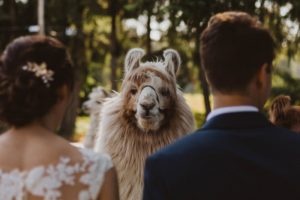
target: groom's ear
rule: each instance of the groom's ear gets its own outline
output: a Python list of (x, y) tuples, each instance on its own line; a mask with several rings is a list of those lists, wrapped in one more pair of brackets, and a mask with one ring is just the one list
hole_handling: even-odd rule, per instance
[(270, 85), (271, 78), (271, 74), (272, 68), (271, 70), (271, 65), (267, 63), (264, 63), (259, 69), (256, 74), (255, 76), (256, 82), (256, 84), (258, 88), (262, 88), (269, 87)]

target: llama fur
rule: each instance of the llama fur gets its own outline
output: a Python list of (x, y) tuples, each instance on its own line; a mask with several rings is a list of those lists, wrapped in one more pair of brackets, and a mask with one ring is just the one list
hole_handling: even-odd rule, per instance
[[(102, 152), (110, 154), (118, 173), (120, 188), (120, 194), (121, 200), (137, 200), (142, 199), (144, 172), (144, 167), (146, 158), (158, 150), (190, 132), (194, 130), (194, 119), (191, 111), (185, 101), (181, 91), (177, 88), (176, 81), (176, 74), (180, 66), (180, 58), (178, 54), (175, 50), (169, 49), (164, 52), (164, 61), (150, 62), (141, 63), (141, 59), (145, 52), (140, 49), (132, 49), (127, 54), (125, 61), (125, 73), (120, 94), (106, 100), (103, 104), (100, 116), (100, 126), (95, 151)], [(160, 123), (149, 123), (142, 120), (140, 124), (138, 118), (138, 111), (142, 109), (151, 99), (151, 95), (155, 97), (155, 93), (157, 99), (152, 98), (152, 100), (157, 105), (147, 104), (153, 107), (158, 106), (162, 116), (158, 117)], [(132, 91), (131, 86), (134, 81), (140, 87), (136, 89), (136, 98), (132, 97), (135, 91)], [(158, 83), (160, 87), (167, 87), (168, 91), (162, 91), (160, 95), (159, 90), (154, 90)], [(141, 110), (141, 116), (146, 116), (153, 111)], [(140, 102), (141, 95), (146, 96)], [(143, 104), (142, 107), (138, 104)]]
[(97, 87), (93, 88), (91, 93), (89, 95), (89, 99), (83, 103), (82, 110), (87, 114), (89, 114), (90, 118), (90, 123), (88, 131), (84, 138), (83, 145), (86, 148), (93, 149), (95, 144), (95, 141), (99, 126), (100, 117), (100, 113), (102, 106), (103, 103), (105, 99), (111, 95), (109, 93), (105, 91), (105, 89), (100, 86)]

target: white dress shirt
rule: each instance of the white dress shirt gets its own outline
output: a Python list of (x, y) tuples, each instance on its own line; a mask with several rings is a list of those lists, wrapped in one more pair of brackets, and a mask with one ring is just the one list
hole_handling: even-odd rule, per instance
[(242, 105), (240, 106), (233, 106), (223, 107), (215, 109), (209, 113), (206, 119), (206, 121), (207, 121), (216, 116), (227, 113), (245, 112), (259, 112), (259, 109), (256, 107), (248, 105)]

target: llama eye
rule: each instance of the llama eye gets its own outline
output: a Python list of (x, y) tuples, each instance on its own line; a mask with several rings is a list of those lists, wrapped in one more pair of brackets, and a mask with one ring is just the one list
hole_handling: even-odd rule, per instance
[(160, 92), (162, 96), (166, 97), (170, 96), (170, 93), (168, 89), (161, 89)]
[(137, 93), (137, 89), (133, 88), (130, 90), (130, 92), (133, 96), (134, 95)]

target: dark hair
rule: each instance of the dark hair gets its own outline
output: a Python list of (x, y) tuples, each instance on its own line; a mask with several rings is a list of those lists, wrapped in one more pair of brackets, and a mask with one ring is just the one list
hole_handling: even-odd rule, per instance
[(271, 64), (274, 58), (274, 42), (269, 32), (261, 26), (260, 22), (246, 13), (242, 12), (225, 12), (214, 15), (210, 20), (207, 27), (203, 32), (201, 36), (201, 50), (202, 66), (213, 89), (215, 89), (221, 92), (239, 92), (244, 91), (251, 80), (263, 64), (265, 63), (269, 64), (269, 68), (271, 72)]
[[(26, 36), (17, 38), (8, 45), (0, 59), (0, 120), (6, 124), (18, 127), (23, 126), (31, 122), (44, 116), (55, 104), (59, 100), (58, 91), (63, 85), (67, 85), (69, 87), (70, 91), (73, 90), (75, 77), (75, 71), (71, 62), (70, 57), (64, 45), (56, 39), (49, 37), (35, 35), (37, 36)], [(40, 65), (45, 64), (47, 70), (54, 72), (53, 79), (46, 83), (41, 76), (38, 76), (35, 72), (24, 70), (24, 66), (29, 66), (31, 62), (35, 65)]]
[(276, 125), (291, 129), (297, 124), (300, 124), (300, 107), (298, 106), (292, 106), (291, 103), (291, 99), (289, 96), (281, 95), (274, 98), (274, 99), (271, 103), (269, 110), (269, 117), (271, 122)]

